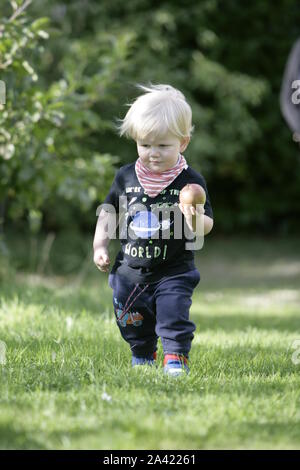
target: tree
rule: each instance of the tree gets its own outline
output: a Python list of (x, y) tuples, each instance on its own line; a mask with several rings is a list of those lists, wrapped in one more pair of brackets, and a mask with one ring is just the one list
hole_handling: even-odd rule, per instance
[(41, 224), (42, 212), (50, 204), (59, 200), (70, 201), (82, 211), (87, 210), (106, 193), (114, 173), (114, 164), (118, 161), (117, 157), (100, 151), (94, 135), (102, 136), (114, 124), (102, 118), (99, 109), (109, 105), (113, 98), (112, 92), (124, 67), (132, 39), (131, 34), (113, 34), (101, 32), (91, 40), (68, 40), (67, 51), (61, 63), (62, 71), (59, 78), (50, 83), (41, 73), (44, 67), (39, 65), (50, 52), (51, 32), (56, 39), (59, 35), (56, 29), (52, 28), (48, 18), (42, 17), (32, 20), (27, 13), (30, 0), (23, 2), (12, 1), (11, 5), (14, 10), (10, 16), (3, 19), (0, 28), (1, 41), (0, 50), (0, 61), (1, 79), (6, 85), (6, 103), (1, 105), (0, 128), (0, 200), (7, 203), (9, 218), (17, 219), (28, 213), (31, 229), (38, 230)]

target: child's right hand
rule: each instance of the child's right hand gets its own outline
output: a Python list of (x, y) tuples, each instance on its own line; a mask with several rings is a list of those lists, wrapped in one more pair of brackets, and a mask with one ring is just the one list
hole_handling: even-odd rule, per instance
[(108, 252), (107, 248), (101, 247), (103, 248), (98, 248), (94, 253), (94, 262), (99, 270), (104, 272), (108, 272), (109, 270), (110, 261)]

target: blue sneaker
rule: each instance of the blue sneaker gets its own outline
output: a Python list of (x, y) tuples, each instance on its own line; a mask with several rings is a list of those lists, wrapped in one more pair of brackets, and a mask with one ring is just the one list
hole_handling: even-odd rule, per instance
[(154, 353), (147, 357), (140, 357), (132, 356), (132, 367), (144, 365), (151, 365), (151, 366), (155, 365), (156, 357), (156, 352), (154, 352)]
[(185, 373), (189, 373), (189, 369), (187, 363), (188, 361), (186, 357), (182, 355), (172, 354), (166, 354), (164, 358), (164, 373), (165, 373), (172, 376), (179, 376)]

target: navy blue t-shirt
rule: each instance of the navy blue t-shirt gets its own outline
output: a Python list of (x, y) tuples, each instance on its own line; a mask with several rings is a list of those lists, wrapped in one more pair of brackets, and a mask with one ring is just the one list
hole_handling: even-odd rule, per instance
[(194, 259), (195, 244), (196, 239), (188, 227), (184, 217), (178, 206), (179, 202), (179, 192), (186, 184), (195, 183), (201, 185), (206, 192), (205, 215), (214, 218), (205, 181), (203, 176), (188, 166), (174, 180), (170, 185), (153, 198), (148, 195), (140, 184), (136, 175), (134, 162), (121, 167), (117, 172), (109, 192), (103, 203), (112, 205), (102, 207), (109, 212), (115, 212), (119, 217), (119, 225), (117, 233), (121, 243), (121, 248), (113, 265), (111, 273), (115, 272), (130, 279), (135, 283), (151, 283), (159, 281), (163, 276), (179, 274), (195, 268)]

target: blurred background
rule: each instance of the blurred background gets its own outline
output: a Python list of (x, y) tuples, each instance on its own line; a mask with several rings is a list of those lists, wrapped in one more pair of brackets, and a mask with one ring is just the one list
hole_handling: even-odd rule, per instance
[[(0, 91), (6, 86), (6, 100), (0, 99), (0, 292), (0, 448), (19, 449), (152, 448), (156, 449), (237, 448), (299, 448), (300, 437), (299, 328), (300, 283), (300, 149), (280, 112), (280, 93), (290, 51), (300, 35), (300, 10), (298, 0), (276, 2), (221, 0), (85, 0), (59, 1), (2, 0), (0, 4)], [(130, 370), (130, 350), (117, 331), (107, 273), (101, 273), (94, 267), (92, 246), (96, 221), (96, 209), (104, 201), (118, 167), (137, 159), (135, 143), (117, 136), (114, 123), (125, 115), (128, 104), (137, 96), (136, 83), (169, 83), (183, 91), (193, 110), (194, 134), (185, 156), (189, 164), (206, 178), (214, 215), (214, 228), (194, 258), (202, 280), (193, 295), (191, 318), (197, 326), (192, 351), (190, 380), (175, 387), (153, 375), (139, 375)], [(112, 264), (120, 243), (115, 239), (109, 247)], [(163, 354), (159, 344), (159, 365)]]
[(47, 274), (70, 274), (93, 269), (91, 246), (96, 220), (96, 209), (107, 193), (116, 170), (121, 166), (136, 159), (135, 143), (117, 137), (114, 126), (117, 118), (123, 117), (127, 109), (126, 104), (138, 95), (134, 83), (169, 83), (183, 91), (192, 107), (195, 132), (185, 155), (191, 166), (203, 174), (206, 179), (214, 211), (215, 224), (208, 243), (240, 237), (245, 241), (279, 239), (297, 239), (300, 231), (300, 151), (280, 113), (279, 96), (283, 73), (289, 52), (300, 33), (300, 10), (296, 0), (283, 0), (277, 3), (206, 0), (199, 1), (113, 0), (44, 1), (15, 0), (0, 3), (0, 78), (6, 85), (6, 103), (0, 106), (0, 249), (2, 277), (7, 275), (8, 269), (29, 270)]

